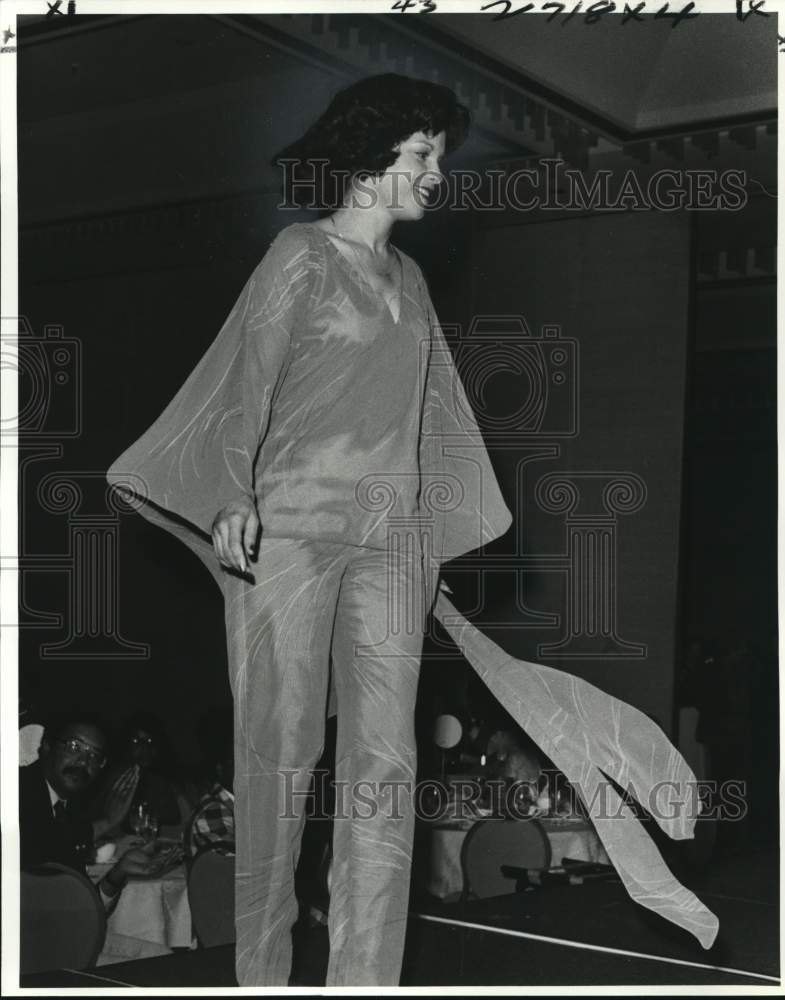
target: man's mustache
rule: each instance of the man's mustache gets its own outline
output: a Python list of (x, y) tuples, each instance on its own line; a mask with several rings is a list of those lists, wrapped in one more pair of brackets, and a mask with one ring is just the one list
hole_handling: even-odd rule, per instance
[(66, 775), (72, 774), (71, 775), (79, 776), (87, 778), (88, 777), (88, 773), (86, 769), (82, 767), (70, 766), (63, 769), (63, 774)]

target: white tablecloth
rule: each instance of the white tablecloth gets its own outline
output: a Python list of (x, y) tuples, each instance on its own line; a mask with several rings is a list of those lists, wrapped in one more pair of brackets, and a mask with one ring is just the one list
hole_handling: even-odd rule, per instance
[[(167, 873), (154, 879), (130, 879), (123, 889), (116, 907), (108, 919), (107, 937), (97, 965), (167, 954), (174, 948), (191, 948), (193, 940), (190, 909), (188, 903), (186, 875), (184, 865), (180, 865)], [(107, 866), (93, 866), (90, 875), (97, 881), (105, 872)]]

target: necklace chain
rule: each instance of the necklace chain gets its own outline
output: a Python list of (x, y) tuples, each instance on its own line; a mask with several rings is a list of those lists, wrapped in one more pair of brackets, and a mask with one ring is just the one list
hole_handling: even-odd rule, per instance
[(362, 261), (353, 241), (347, 238), (343, 233), (339, 231), (335, 222), (334, 216), (330, 215), (330, 219), (337, 235), (346, 242), (349, 246), (355, 259), (362, 270), (372, 273), (378, 277), (383, 278), (389, 278), (395, 266), (395, 259), (387, 269), (383, 271), (372, 268), (368, 268)]

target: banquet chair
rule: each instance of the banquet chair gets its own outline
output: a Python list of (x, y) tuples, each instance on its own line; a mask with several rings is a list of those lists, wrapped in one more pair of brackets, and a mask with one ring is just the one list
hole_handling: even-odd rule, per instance
[(528, 870), (544, 871), (551, 866), (551, 846), (543, 826), (535, 819), (518, 820), (481, 819), (472, 826), (466, 836), (461, 849), (461, 866), (463, 877), (462, 899), (478, 899), (515, 893), (518, 879), (524, 877)]
[(224, 849), (208, 845), (196, 855), (190, 865), (188, 876), (188, 896), (193, 926), (199, 945), (205, 948), (235, 943), (234, 885), (235, 856)]
[(50, 863), (20, 873), (20, 973), (25, 974), (65, 968), (78, 970), (94, 966), (106, 937), (106, 913), (98, 892), (89, 879), (76, 870), (60, 864)]

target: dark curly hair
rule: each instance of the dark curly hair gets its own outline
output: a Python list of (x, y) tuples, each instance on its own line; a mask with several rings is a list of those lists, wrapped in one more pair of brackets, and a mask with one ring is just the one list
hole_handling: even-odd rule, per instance
[(361, 79), (337, 93), (325, 111), (302, 137), (279, 152), (271, 160), (272, 165), (283, 167), (285, 196), (288, 204), (328, 211), (340, 206), (350, 177), (380, 176), (398, 158), (392, 148), (419, 130), (435, 135), (445, 131), (445, 152), (452, 151), (464, 142), (470, 125), (470, 112), (448, 87), (425, 80), (389, 73)]

